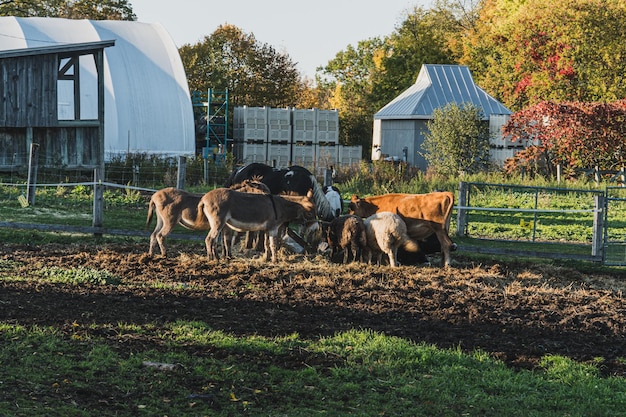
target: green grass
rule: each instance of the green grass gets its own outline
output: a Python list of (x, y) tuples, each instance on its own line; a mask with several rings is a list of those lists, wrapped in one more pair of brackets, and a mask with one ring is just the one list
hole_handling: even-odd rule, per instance
[[(541, 371), (514, 371), (479, 351), (469, 355), (455, 349), (443, 350), (368, 331), (351, 331), (313, 341), (300, 339), (297, 335), (272, 339), (257, 337), (237, 338), (212, 329), (205, 322), (175, 322), (163, 330), (150, 326), (111, 325), (107, 332), (118, 332), (128, 338), (149, 336), (152, 342), (170, 346), (167, 352), (148, 349), (125, 357), (97, 338), (63, 338), (50, 328), (0, 325), (2, 369), (0, 375), (5, 401), (0, 403), (0, 415), (29, 416), (160, 415), (194, 416), (263, 415), (308, 416), (312, 415), (407, 416), (614, 416), (622, 414), (626, 403), (626, 381), (619, 378), (599, 378), (596, 367), (575, 363), (563, 357), (545, 356)], [(310, 357), (333, 358), (322, 366), (303, 365), (299, 368), (280, 366), (296, 352), (305, 352)], [(144, 365), (144, 361), (175, 365), (171, 372)], [(193, 351), (213, 353), (194, 355)]]
[[(96, 337), (86, 339), (80, 336), (64, 338), (50, 328), (0, 325), (2, 367), (0, 375), (5, 401), (0, 402), (0, 415), (27, 416), (165, 415), (187, 416), (272, 415), (306, 416), (316, 415), (403, 416), (614, 416), (622, 414), (626, 403), (626, 381), (619, 378), (600, 378), (595, 367), (575, 363), (563, 357), (545, 356), (542, 371), (514, 371), (479, 351), (469, 355), (455, 349), (443, 350), (368, 331), (351, 331), (316, 340), (305, 340), (296, 336), (271, 339), (256, 337), (237, 338), (212, 329), (205, 322), (175, 322), (163, 330), (150, 326), (111, 325), (106, 331), (117, 332), (127, 338), (150, 338), (151, 342), (170, 346), (169, 351), (147, 349), (128, 356), (121, 355)], [(300, 368), (282, 366), (295, 352), (305, 352), (309, 358), (333, 358), (321, 366), (303, 364)], [(145, 366), (144, 362), (171, 364), (174, 369), (170, 371)]]

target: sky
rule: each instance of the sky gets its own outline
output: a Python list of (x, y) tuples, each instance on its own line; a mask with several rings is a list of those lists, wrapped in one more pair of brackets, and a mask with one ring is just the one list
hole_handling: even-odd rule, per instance
[(301, 2), (286, 0), (129, 0), (138, 21), (148, 23), (160, 23), (169, 33), (178, 47), (184, 44), (195, 44), (214, 32), (219, 25), (228, 23), (237, 26), (245, 33), (254, 35), (257, 41), (270, 45), (280, 52), (288, 54), (303, 75), (313, 78), (317, 67), (325, 65), (349, 45), (357, 46), (359, 41), (378, 36), (390, 35), (403, 20), (407, 12), (418, 6), (429, 8), (432, 0), (316, 0)]

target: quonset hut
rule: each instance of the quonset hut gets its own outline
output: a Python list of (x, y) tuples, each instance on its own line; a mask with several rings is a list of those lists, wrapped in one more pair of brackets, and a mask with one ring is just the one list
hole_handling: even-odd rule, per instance
[(457, 65), (440, 65), (424, 64), (421, 69), (414, 85), (410, 87), (386, 105), (374, 115), (372, 160), (387, 158), (391, 160), (402, 160), (423, 170), (427, 169), (427, 162), (421, 154), (421, 146), (428, 130), (427, 124), (432, 118), (433, 111), (452, 102), (459, 105), (470, 103), (482, 109), (485, 122), (489, 123), (492, 138), (490, 154), (493, 160), (500, 163), (513, 155), (518, 148), (519, 144), (502, 139), (501, 128), (510, 117), (511, 111), (475, 84), (468, 67)]
[[(172, 39), (161, 25), (122, 21), (99, 21), (52, 18), (32, 18), (0, 17), (0, 70), (2, 70), (3, 56), (14, 57), (28, 54), (28, 49), (36, 49), (39, 54), (46, 54), (46, 48), (66, 47), (71, 51), (73, 46), (114, 40), (114, 45), (104, 48), (104, 155), (107, 160), (115, 156), (131, 153), (143, 153), (164, 156), (193, 155), (195, 151), (193, 111), (184, 69), (177, 49)], [(60, 54), (55, 70), (56, 84), (50, 89), (56, 89), (57, 103), (53, 106), (58, 126), (11, 126), (0, 123), (0, 165), (25, 165), (28, 149), (25, 129), (31, 129), (30, 140), (56, 140), (63, 125), (85, 124), (98, 119), (98, 84), (96, 67), (90, 55), (81, 56), (74, 65)], [(53, 163), (71, 166), (73, 162), (62, 159), (73, 152), (64, 144), (47, 147), (52, 154), (43, 155), (42, 164)], [(0, 88), (0, 100), (6, 101), (9, 80), (3, 79)], [(27, 99), (25, 104), (37, 111), (38, 101)], [(14, 112), (10, 105), (1, 105), (0, 112)], [(16, 73), (11, 76), (26, 79), (29, 73)], [(12, 119), (5, 114), (0, 114), (0, 121)], [(4, 71), (4, 77), (10, 76)]]

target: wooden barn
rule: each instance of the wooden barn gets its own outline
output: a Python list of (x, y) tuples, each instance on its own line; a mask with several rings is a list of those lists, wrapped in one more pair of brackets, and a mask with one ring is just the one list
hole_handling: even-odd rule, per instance
[(485, 123), (489, 123), (492, 137), (490, 155), (495, 162), (499, 163), (512, 156), (519, 148), (519, 144), (502, 139), (501, 128), (510, 117), (511, 111), (475, 84), (468, 67), (457, 65), (437, 65), (425, 64), (421, 69), (414, 85), (410, 87), (386, 105), (374, 115), (372, 160), (386, 159), (406, 162), (423, 170), (427, 169), (427, 162), (422, 154), (421, 146), (428, 131), (427, 124), (432, 118), (433, 111), (452, 102), (458, 104), (471, 103), (482, 109)]
[(68, 169), (88, 169), (98, 165), (98, 155), (102, 154), (106, 161), (129, 154), (142, 154), (166, 157), (189, 156), (195, 154), (195, 141), (193, 111), (185, 73), (178, 51), (171, 37), (161, 25), (124, 21), (100, 21), (53, 18), (23, 18), (0, 16), (3, 35), (0, 40), (0, 170), (23, 168), (27, 164), (29, 143), (39, 143), (39, 165), (45, 167), (60, 167)]
[[(31, 144), (36, 143), (43, 160), (70, 168), (98, 168), (103, 163), (104, 141), (104, 88), (103, 53), (105, 48), (114, 46), (115, 41), (105, 41), (13, 50), (0, 52), (0, 170), (27, 165)], [(98, 81), (92, 95), (95, 112), (84, 114), (81, 110), (81, 74), (79, 62), (87, 57), (92, 60)], [(71, 114), (66, 114), (59, 108), (59, 88), (70, 88), (75, 97)]]

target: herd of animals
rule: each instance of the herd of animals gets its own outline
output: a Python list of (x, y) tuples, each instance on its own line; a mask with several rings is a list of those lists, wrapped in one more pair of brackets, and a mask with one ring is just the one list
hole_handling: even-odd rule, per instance
[[(174, 188), (165, 188), (154, 193), (149, 203), (147, 226), (156, 213), (156, 226), (150, 237), (149, 255), (153, 255), (158, 245), (162, 255), (167, 255), (163, 240), (177, 224), (192, 230), (209, 231), (205, 240), (208, 259), (217, 259), (220, 237), (223, 257), (230, 258), (235, 239), (245, 232), (246, 242), (245, 247), (250, 248), (252, 239), (256, 237), (256, 246), (264, 249), (265, 258), (276, 262), (278, 249), (286, 233), (299, 239), (303, 246), (328, 248), (331, 259), (345, 262), (386, 262), (391, 266), (428, 263), (426, 255), (441, 252), (443, 267), (449, 266), (451, 261), (450, 252), (455, 250), (456, 246), (449, 237), (449, 224), (455, 196), (449, 192), (435, 192), (424, 194), (390, 194), (363, 198), (353, 195), (344, 214), (344, 203), (336, 186), (321, 186), (307, 169), (297, 166), (279, 169), (260, 163), (252, 163), (233, 171), (223, 186), (203, 194), (195, 194)], [(300, 234), (294, 234), (289, 224), (300, 226)]]

